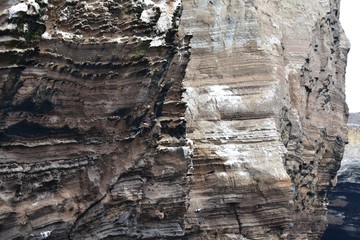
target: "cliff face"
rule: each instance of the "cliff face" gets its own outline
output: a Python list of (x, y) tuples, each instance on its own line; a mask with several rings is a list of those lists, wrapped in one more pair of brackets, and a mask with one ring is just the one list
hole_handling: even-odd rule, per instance
[(189, 152), (185, 137), (185, 104), (181, 101), (182, 87), (181, 83), (189, 57), (188, 46), (189, 36), (176, 36), (181, 10), (180, 2), (155, 4), (124, 0), (120, 1), (60, 1), (15, 3), (11, 1), (1, 2), (2, 16), (2, 30), (5, 35), (2, 47), (1, 112), (1, 233), (6, 240), (19, 236), (27, 238), (78, 239), (109, 238), (119, 236), (126, 238), (171, 237), (184, 235), (182, 219), (186, 210), (186, 198), (189, 185), (186, 177), (189, 163)]
[(358, 204), (360, 197), (360, 184), (359, 186), (360, 178), (359, 174), (360, 152), (360, 113), (355, 114), (350, 114), (348, 125), (349, 125), (349, 143), (345, 148), (344, 158), (341, 164), (341, 167), (338, 173), (338, 180), (335, 188), (329, 197), (330, 200), (328, 216), (328, 220), (329, 226), (325, 233), (323, 239), (326, 240), (338, 239), (340, 238), (352, 240), (359, 239), (360, 233), (359, 215), (360, 211)]
[(208, 235), (226, 234), (230, 237), (240, 234), (251, 239), (275, 239), (280, 238), (315, 239), (325, 230), (326, 224), (325, 216), (328, 190), (339, 166), (346, 138), (346, 106), (344, 102), (344, 72), (347, 49), (338, 20), (338, 1), (225, 1), (221, 3), (196, 1), (192, 4), (185, 2), (182, 20), (185, 30), (193, 33), (191, 56), (184, 83), (186, 89), (185, 98), (187, 103), (188, 137), (194, 141), (195, 150), (193, 156), (194, 171), (193, 184), (189, 194), (190, 204), (187, 217), (188, 225), (191, 229), (201, 228)]
[(344, 92), (344, 76), (348, 46), (339, 23), (339, 0), (307, 1), (202, 1), (159, 0), (127, 1), (28, 0), (23, 2), (1, 1), (1, 30), (0, 167), (0, 230), (5, 239), (120, 239), (152, 238), (159, 239), (317, 239), (325, 231), (327, 195), (333, 184), (347, 138), (347, 111)]

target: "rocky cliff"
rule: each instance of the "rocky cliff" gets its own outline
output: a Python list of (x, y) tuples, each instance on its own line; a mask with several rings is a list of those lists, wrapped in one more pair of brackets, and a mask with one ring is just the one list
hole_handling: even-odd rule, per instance
[(170, 0), (95, 0), (89, 1), (67, 0), (8, 0), (0, 2), (0, 72), (0, 146), (0, 229), (2, 239), (318, 239), (326, 228), (327, 194), (333, 187), (347, 138), (347, 111), (344, 92), (344, 79), (348, 46), (339, 22), (339, 0), (304, 1), (296, 0), (277, 1), (257, 0), (192, 1)]
[(360, 212), (359, 204), (360, 194), (360, 184), (359, 186), (360, 178), (360, 127), (360, 113), (352, 113), (349, 117), (349, 143), (345, 148), (344, 158), (341, 164), (341, 167), (338, 173), (338, 182), (335, 188), (329, 197), (330, 200), (328, 216), (329, 227), (327, 229), (323, 238), (324, 240), (341, 239), (353, 240), (360, 239), (360, 224), (359, 220)]

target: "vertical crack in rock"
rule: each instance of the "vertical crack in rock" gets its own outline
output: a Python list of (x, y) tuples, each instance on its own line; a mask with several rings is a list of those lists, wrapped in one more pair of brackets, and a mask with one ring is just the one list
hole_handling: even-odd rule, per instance
[(87, 216), (89, 212), (101, 202), (107, 195), (102, 196), (99, 200), (97, 200), (93, 203), (82, 213), (80, 215), (76, 220), (70, 230), (68, 236), (69, 239), (73, 239), (72, 236), (73, 231), (75, 227), (76, 225), (77, 227), (78, 221), (85, 216)]
[(239, 229), (239, 234), (241, 234), (242, 223), (241, 223), (238, 213), (237, 213), (235, 204), (232, 204), (232, 206), (234, 213), (236, 217), (237, 223), (238, 221)]

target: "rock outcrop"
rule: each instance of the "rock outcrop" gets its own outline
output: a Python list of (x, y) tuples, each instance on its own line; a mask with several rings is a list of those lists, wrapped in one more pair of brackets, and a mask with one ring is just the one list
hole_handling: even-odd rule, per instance
[(1, 67), (0, 130), (0, 229), (3, 239), (318, 239), (326, 228), (327, 194), (333, 187), (347, 138), (347, 110), (344, 91), (344, 79), (348, 46), (339, 22), (339, 0), (304, 1), (296, 0), (277, 1), (141, 0), (30, 0), (20, 1), (10, 0), (0, 2), (0, 63)]
[(345, 148), (344, 158), (341, 164), (341, 167), (338, 173), (338, 181), (335, 188), (329, 197), (330, 200), (328, 216), (329, 226), (326, 231), (323, 238), (324, 240), (341, 239), (353, 240), (360, 239), (360, 224), (359, 220), (360, 212), (359, 206), (360, 192), (360, 119), (360, 113), (351, 113), (349, 119), (349, 143)]

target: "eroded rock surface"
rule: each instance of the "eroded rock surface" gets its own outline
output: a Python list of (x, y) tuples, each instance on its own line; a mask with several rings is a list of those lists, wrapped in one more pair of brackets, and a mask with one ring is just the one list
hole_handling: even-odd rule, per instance
[(339, 23), (339, 0), (305, 1), (251, 1), (111, 0), (80, 1), (76, 0), (9, 0), (0, 2), (1, 19), (0, 146), (1, 187), (0, 192), (0, 231), (4, 239), (265, 239), (318, 239), (326, 228), (327, 196), (333, 185), (347, 139), (347, 111), (344, 92), (344, 78), (348, 44)]
[[(30, 238), (40, 238), (46, 233), (53, 239), (100, 239), (119, 236), (131, 238), (168, 237), (185, 235), (181, 220), (186, 210), (186, 199), (188, 188), (186, 176), (189, 163), (189, 152), (185, 137), (185, 103), (181, 102), (182, 87), (181, 83), (189, 56), (188, 47), (189, 37), (176, 35), (182, 8), (179, 1), (153, 3), (137, 1), (60, 1), (16, 3), (12, 1), (1, 1), (2, 18), (1, 83), (1, 219), (1, 234), (6, 240), (17, 237)], [(37, 11), (30, 12), (31, 7), (40, 5)]]
[(347, 46), (338, 21), (338, 2), (334, 1), (245, 1), (229, 1), (217, 2), (196, 1), (192, 3), (184, 2), (183, 23), (186, 29), (192, 29), (191, 56), (184, 83), (186, 90), (185, 99), (187, 103), (188, 137), (194, 141), (195, 150), (193, 156), (194, 171), (193, 184), (189, 193), (190, 201), (187, 217), (188, 228), (194, 231), (198, 228), (205, 231), (204, 235), (235, 237), (241, 235), (250, 239), (317, 239), (326, 228), (326, 217), (327, 193), (332, 187), (331, 183), (339, 166), (346, 138), (346, 128), (347, 108), (344, 102), (344, 69), (346, 61)]

